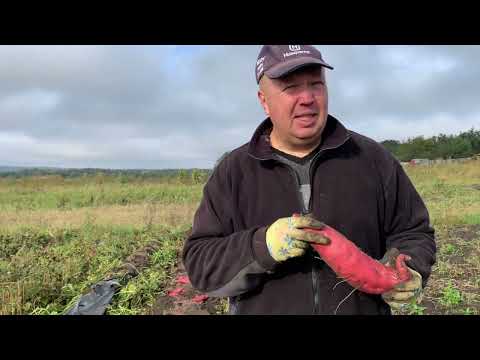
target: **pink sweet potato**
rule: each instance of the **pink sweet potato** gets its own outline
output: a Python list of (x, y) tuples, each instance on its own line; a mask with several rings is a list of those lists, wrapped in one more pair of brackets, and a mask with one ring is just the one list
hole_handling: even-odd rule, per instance
[(374, 259), (366, 254), (353, 243), (340, 233), (327, 225), (320, 230), (305, 228), (306, 231), (320, 233), (331, 240), (330, 244), (326, 245), (314, 244), (311, 246), (317, 251), (320, 256), (332, 269), (338, 276), (346, 280), (350, 285), (359, 290), (371, 294), (381, 294), (390, 291), (397, 285), (410, 279), (411, 275), (405, 263), (410, 257), (404, 254), (399, 254), (395, 261), (395, 268), (385, 265)]

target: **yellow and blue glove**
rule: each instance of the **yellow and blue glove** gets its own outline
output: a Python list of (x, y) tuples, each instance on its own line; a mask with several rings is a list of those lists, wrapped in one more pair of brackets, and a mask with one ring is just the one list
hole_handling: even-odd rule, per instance
[(325, 225), (321, 222), (309, 216), (300, 216), (296, 217), (290, 217), (278, 219), (267, 229), (266, 236), (266, 241), (269, 252), (273, 259), (278, 262), (282, 262), (288, 259), (304, 255), (310, 243), (314, 243), (326, 245), (330, 243), (329, 239), (319, 234), (307, 232), (301, 229), (307, 227), (317, 229), (322, 229)]

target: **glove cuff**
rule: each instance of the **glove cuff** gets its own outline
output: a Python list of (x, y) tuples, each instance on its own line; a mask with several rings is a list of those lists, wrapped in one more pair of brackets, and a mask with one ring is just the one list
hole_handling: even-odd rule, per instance
[(267, 227), (262, 227), (257, 230), (254, 234), (252, 238), (252, 249), (255, 260), (268, 272), (272, 272), (278, 263), (275, 260), (270, 254), (267, 246), (266, 239), (266, 235)]

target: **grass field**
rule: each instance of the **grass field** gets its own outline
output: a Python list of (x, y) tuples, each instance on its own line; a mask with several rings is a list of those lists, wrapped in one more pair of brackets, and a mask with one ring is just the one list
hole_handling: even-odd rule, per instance
[[(80, 178), (70, 180), (55, 176), (38, 178), (0, 179), (0, 314), (61, 314), (95, 283), (118, 269), (125, 260), (152, 244), (156, 244), (138, 275), (127, 283), (114, 298), (107, 314), (147, 314), (159, 295), (164, 295), (166, 285), (171, 279), (186, 232), (190, 229), (193, 216), (201, 197), (202, 184), (175, 183), (151, 180), (121, 181), (113, 177), (99, 176)], [(421, 304), (404, 309), (403, 314), (480, 314), (480, 163), (474, 161), (469, 163), (438, 165), (431, 167), (406, 167), (407, 172), (427, 205), (436, 231), (438, 248), (437, 261)]]
[(431, 277), (425, 291), (424, 299), (420, 305), (413, 306), (400, 313), (405, 314), (449, 314), (476, 315), (480, 314), (480, 161), (472, 161), (464, 164), (447, 164), (443, 165), (406, 167), (407, 172), (425, 202), (430, 213), (432, 223), (436, 231), (437, 249), (437, 261), (433, 269)]
[(128, 282), (114, 298), (108, 314), (142, 314), (152, 305), (156, 297), (162, 293), (178, 257), (178, 253), (186, 233), (190, 228), (194, 212), (201, 196), (202, 185), (145, 181), (122, 183), (113, 178), (100, 177), (66, 180), (60, 177), (52, 176), (44, 178), (26, 178), (15, 180), (0, 179), (0, 314), (61, 314), (77, 301), (81, 294), (88, 292), (91, 286), (113, 272), (129, 257), (152, 243), (159, 245), (149, 257), (148, 264), (138, 276)]

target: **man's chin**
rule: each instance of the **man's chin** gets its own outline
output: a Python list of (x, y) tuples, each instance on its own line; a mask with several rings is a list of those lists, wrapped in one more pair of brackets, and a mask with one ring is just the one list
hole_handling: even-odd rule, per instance
[(295, 133), (295, 138), (302, 142), (314, 142), (320, 138), (321, 136), (321, 130), (305, 129), (307, 131), (298, 131), (296, 135)]
[(295, 142), (296, 142), (298, 146), (315, 146), (319, 144), (321, 140), (321, 134), (315, 134), (315, 136), (296, 136), (295, 138)]

